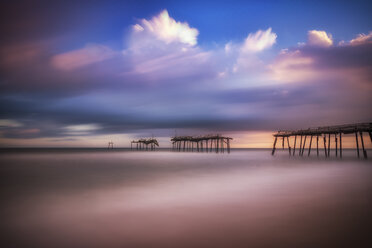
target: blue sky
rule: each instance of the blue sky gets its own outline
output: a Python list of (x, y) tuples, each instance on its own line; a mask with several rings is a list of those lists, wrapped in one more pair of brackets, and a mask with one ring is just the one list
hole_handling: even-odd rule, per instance
[(155, 135), (163, 140), (163, 145), (168, 145), (167, 140), (176, 130), (180, 134), (205, 134), (211, 132), (222, 132), (238, 138), (240, 146), (260, 140), (270, 140), (272, 131), (281, 128), (302, 128), (310, 126), (371, 121), (372, 21), (370, 16), (372, 5), (364, 1), (128, 1), (5, 1), (0, 11), (2, 38), (0, 44), (0, 146), (99, 146), (116, 136), (120, 145), (126, 146), (132, 138)]

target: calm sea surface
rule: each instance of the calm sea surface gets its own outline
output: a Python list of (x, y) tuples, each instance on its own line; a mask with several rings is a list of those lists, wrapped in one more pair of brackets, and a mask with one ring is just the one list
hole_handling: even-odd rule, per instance
[(344, 159), (316, 157), (314, 153), (309, 157), (289, 157), (288, 152), (279, 150), (275, 156), (270, 155), (271, 150), (233, 150), (231, 154), (169, 152), (165, 150), (152, 152), (132, 152), (127, 150), (79, 149), (34, 149), (12, 150), (0, 150), (1, 236), (2, 247), (214, 247), (372, 247), (372, 165), (371, 160), (356, 159), (355, 150), (344, 150)]

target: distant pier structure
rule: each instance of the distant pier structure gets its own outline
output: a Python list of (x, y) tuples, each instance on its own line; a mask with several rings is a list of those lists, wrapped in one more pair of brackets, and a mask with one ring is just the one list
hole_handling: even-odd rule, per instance
[(184, 151), (184, 152), (188, 151), (194, 152), (192, 151), (201, 152), (208, 152), (225, 153), (225, 147), (227, 152), (230, 153), (230, 141), (232, 138), (219, 135), (218, 133), (214, 135), (196, 136), (176, 136), (171, 138), (172, 146), (172, 151)]
[(108, 149), (113, 149), (114, 147), (113, 148), (114, 143), (111, 141), (109, 142), (108, 143)]
[[(311, 128), (303, 130), (285, 131), (279, 131), (273, 135), (275, 138), (272, 151), (272, 155), (274, 155), (276, 148), (277, 140), (281, 138), (282, 148), (284, 149), (286, 143), (289, 153), (289, 155), (296, 155), (296, 143), (299, 139), (299, 143), (297, 148), (299, 156), (303, 156), (307, 140), (309, 141), (307, 146), (308, 152), (306, 153), (310, 156), (313, 140), (316, 141), (316, 152), (318, 157), (320, 152), (319, 140), (320, 138), (320, 142), (323, 146), (325, 157), (330, 157), (330, 148), (332, 140), (335, 142), (335, 157), (339, 156), (342, 157), (342, 135), (351, 134), (355, 134), (356, 144), (356, 149), (357, 155), (359, 158), (362, 151), (363, 158), (367, 158), (367, 154), (364, 143), (363, 137), (363, 133), (368, 133), (372, 143), (372, 123), (360, 123), (356, 124), (342, 125)], [(293, 144), (293, 148), (291, 147), (290, 143), (290, 137), (294, 138)], [(360, 138), (361, 150), (359, 144), (359, 140)]]
[[(143, 139), (135, 140), (131, 141), (131, 150), (135, 149), (138, 150), (155, 150), (156, 146), (159, 147), (159, 143), (158, 143), (157, 139), (153, 138), (148, 138), (150, 139), (141, 138)], [(135, 148), (134, 146), (135, 144)]]

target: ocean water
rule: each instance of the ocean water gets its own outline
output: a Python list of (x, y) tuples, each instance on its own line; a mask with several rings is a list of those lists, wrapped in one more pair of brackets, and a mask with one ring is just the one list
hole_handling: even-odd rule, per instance
[(151, 152), (120, 149), (109, 150), (101, 149), (4, 149), (0, 151), (1, 193), (1, 242), (7, 247), (205, 247), (371, 247), (372, 207), (372, 160), (357, 159), (355, 150), (344, 150), (344, 159), (316, 157), (314, 152), (310, 157), (289, 157), (287, 151), (278, 150), (274, 157), (269, 149), (237, 149), (228, 154), (177, 152), (162, 150)]

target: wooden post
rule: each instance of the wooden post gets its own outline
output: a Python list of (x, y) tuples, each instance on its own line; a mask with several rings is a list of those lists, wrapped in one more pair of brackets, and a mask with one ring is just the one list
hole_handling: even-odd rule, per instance
[(291, 149), (289, 141), (289, 136), (287, 136), (287, 142), (289, 153), (290, 156), (291, 154)]
[(230, 152), (230, 139), (227, 139), (227, 150), (229, 154)]
[(372, 142), (372, 132), (369, 132), (369, 134), (371, 142)]
[(317, 135), (317, 156), (319, 156), (319, 135)]
[(277, 136), (276, 136), (273, 144), (272, 155), (274, 155), (276, 148)]
[(282, 140), (282, 150), (284, 150), (284, 141), (285, 137), (283, 135)]
[(219, 151), (219, 140), (217, 137), (216, 142), (217, 146), (216, 147), (216, 153), (220, 152)]
[(356, 146), (358, 158), (360, 157), (359, 150), (358, 135), (357, 131), (356, 133), (355, 131), (356, 142)]
[(221, 147), (221, 152), (224, 153), (224, 139), (222, 138), (220, 139)]
[(294, 143), (293, 156), (295, 155), (296, 141), (297, 135), (295, 135)]
[(336, 158), (338, 155), (338, 145), (337, 134), (335, 134), (335, 150)]
[(302, 133), (300, 139), (299, 152), (299, 157), (301, 155), (302, 141), (302, 137), (303, 139), (302, 135), (303, 137)]
[(310, 156), (311, 148), (313, 135), (311, 135), (310, 142), (308, 150), (308, 156)]
[(327, 153), (326, 142), (326, 136), (325, 134), (323, 138), (324, 142), (324, 145), (325, 157), (327, 157)]
[(330, 155), (330, 145), (331, 135), (329, 132), (328, 137), (328, 158)]
[(363, 152), (364, 158), (367, 159), (367, 153), (364, 146), (363, 134), (364, 133), (360, 132), (361, 141)]
[(301, 157), (303, 155), (306, 143), (307, 135), (305, 135), (305, 136), (302, 149), (301, 153)]
[(340, 131), (339, 136), (339, 146), (340, 154), (340, 158), (342, 158), (342, 134)]

